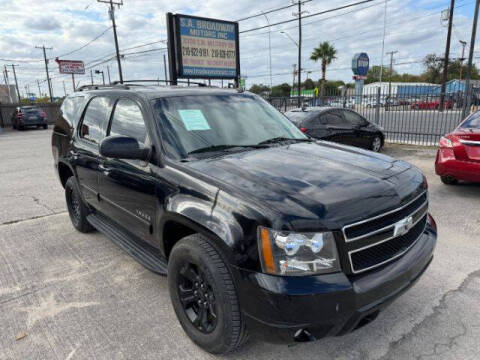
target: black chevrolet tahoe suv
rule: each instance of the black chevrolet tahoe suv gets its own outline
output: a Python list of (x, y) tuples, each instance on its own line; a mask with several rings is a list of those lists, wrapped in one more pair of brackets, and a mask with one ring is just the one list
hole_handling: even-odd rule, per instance
[(123, 85), (84, 88), (65, 98), (51, 138), (56, 171), (64, 188), (68, 210), (74, 227), (82, 233), (98, 229), (146, 267), (167, 277), (173, 308), (185, 332), (197, 344), (210, 353), (226, 353), (239, 347), (247, 338), (247, 334), (273, 342), (299, 342), (348, 333), (369, 323), (389, 304), (418, 280), (432, 260), (437, 234), (435, 222), (428, 212), (427, 182), (421, 172), (408, 163), (365, 150), (309, 138), (279, 112), (258, 96), (234, 88)]

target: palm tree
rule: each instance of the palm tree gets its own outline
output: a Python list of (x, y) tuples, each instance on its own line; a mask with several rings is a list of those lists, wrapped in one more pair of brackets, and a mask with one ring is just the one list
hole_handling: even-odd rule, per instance
[(324, 96), (325, 84), (325, 77), (327, 65), (329, 65), (336, 57), (337, 50), (327, 41), (323, 41), (325, 42), (320, 43), (318, 47), (314, 48), (312, 53), (310, 59), (316, 62), (321, 59), (322, 82), (321, 85), (321, 95)]

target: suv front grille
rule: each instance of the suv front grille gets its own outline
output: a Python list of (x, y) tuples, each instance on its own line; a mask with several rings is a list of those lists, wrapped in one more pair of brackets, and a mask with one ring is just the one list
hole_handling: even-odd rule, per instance
[(346, 226), (342, 229), (344, 235), (346, 248), (352, 272), (356, 274), (369, 270), (387, 263), (399, 257), (409, 250), (419, 238), (423, 232), (427, 222), (428, 203), (426, 191), (425, 192), (402, 207), (379, 216)]

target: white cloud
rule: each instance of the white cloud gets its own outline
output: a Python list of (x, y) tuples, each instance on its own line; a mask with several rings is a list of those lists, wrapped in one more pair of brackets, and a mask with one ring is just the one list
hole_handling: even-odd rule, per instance
[[(2, 20), (0, 24), (0, 58), (38, 61), (30, 63), (21, 63), (17, 73), (22, 92), (24, 83), (30, 83), (30, 90), (37, 92), (35, 80), (45, 78), (42, 54), (35, 46), (44, 44), (54, 48), (46, 52), (49, 58), (67, 53), (82, 46), (111, 26), (106, 4), (91, 0), (85, 1), (63, 0), (4, 0), (2, 6)], [(327, 40), (333, 43), (338, 50), (338, 58), (327, 69), (327, 78), (350, 81), (352, 73), (349, 69), (354, 52), (365, 51), (370, 55), (372, 65), (380, 64), (383, 27), (383, 1), (377, 0), (369, 4), (304, 19), (303, 24), (303, 69), (313, 71), (310, 76), (315, 79), (321, 78), (320, 65), (309, 60), (310, 52), (319, 42)], [(165, 0), (124, 0), (124, 5), (116, 11), (120, 49), (124, 49), (144, 43), (166, 39), (165, 15), (167, 11), (234, 20), (288, 4), (288, 0), (271, 0), (264, 2), (249, 0), (208, 0), (204, 1), (178, 0), (174, 2)], [(392, 0), (388, 2), (387, 32), (384, 51), (398, 50), (397, 63), (416, 61), (431, 52), (444, 53), (446, 30), (440, 23), (440, 11), (448, 6), (448, 0), (428, 0), (416, 1)], [(269, 83), (268, 53), (268, 28), (244, 34), (240, 36), (242, 73), (248, 76), (247, 86), (255, 82)], [(271, 28), (272, 70), (274, 83), (292, 82), (291, 68), (297, 61), (297, 47), (279, 31), (285, 30), (297, 39), (297, 22), (291, 22)], [(127, 57), (123, 62), (124, 78), (163, 78), (163, 50), (152, 53)], [(114, 55), (113, 34), (110, 30), (89, 46), (66, 57), (70, 59), (81, 59), (87, 63)], [(459, 13), (455, 15), (451, 54), (458, 57), (461, 49), (458, 40), (470, 40), (471, 18)], [(307, 15), (346, 4), (344, 0), (319, 1), (315, 0), (304, 5)], [(50, 65), (55, 94), (63, 95), (63, 80), (68, 92), (71, 88), (70, 76), (60, 77), (55, 63), (51, 60)], [(291, 8), (268, 14), (268, 20), (272, 23), (293, 18), (292, 14), (296, 9)], [(268, 24), (264, 16), (240, 22), (240, 29), (244, 30)], [(419, 73), (422, 64), (406, 64), (397, 66), (397, 71)], [(108, 64), (113, 79), (117, 79), (116, 61), (112, 60), (95, 68), (105, 71)], [(128, 52), (166, 47), (162, 42), (152, 45), (124, 51)], [(76, 76), (83, 84), (91, 82), (89, 72), (84, 76)], [(468, 1), (458, 0), (457, 7), (468, 5)], [(101, 81), (101, 75), (96, 75), (95, 81)], [(44, 82), (42, 92), (47, 92)]]

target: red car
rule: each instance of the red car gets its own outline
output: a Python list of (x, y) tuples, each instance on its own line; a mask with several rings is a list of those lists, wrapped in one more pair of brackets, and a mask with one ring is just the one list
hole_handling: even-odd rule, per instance
[(476, 112), (465, 119), (452, 133), (448, 134), (441, 138), (437, 154), (435, 166), (436, 174), (440, 176), (443, 183), (448, 184), (455, 184), (460, 180), (472, 182), (480, 182), (480, 112)]
[[(410, 107), (411, 109), (422, 110), (436, 110), (440, 108), (440, 100), (436, 99), (432, 100), (426, 101), (417, 101), (411, 104)], [(447, 98), (444, 102), (444, 109), (451, 109), (453, 108), (453, 104), (452, 100), (447, 100)]]

